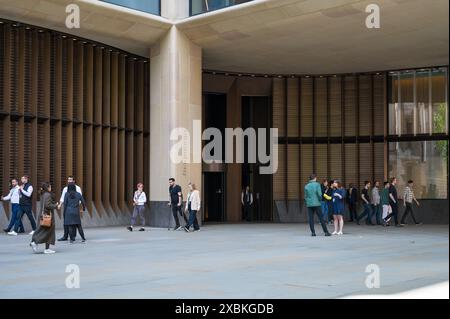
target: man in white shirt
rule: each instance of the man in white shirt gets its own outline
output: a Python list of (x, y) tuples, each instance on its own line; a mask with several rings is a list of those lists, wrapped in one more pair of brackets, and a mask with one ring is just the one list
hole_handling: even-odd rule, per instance
[[(14, 226), (19, 215), (20, 206), (19, 201), (20, 203), (20, 197), (18, 181), (17, 179), (12, 179), (11, 182), (11, 186), (12, 186), (8, 195), (4, 197), (2, 195), (1, 200), (4, 201), (10, 201), (11, 205), (11, 215), (10, 222), (8, 226), (4, 231), (7, 233), (11, 232)], [(22, 223), (20, 219), (19, 222), (19, 233), (23, 233), (24, 232), (24, 228)], [(17, 233), (14, 234), (17, 235)]]
[(8, 233), (10, 235), (16, 235), (19, 231), (19, 226), (21, 222), (23, 215), (27, 215), (31, 225), (32, 229), (29, 235), (33, 235), (36, 228), (36, 222), (33, 215), (32, 210), (32, 205), (33, 187), (29, 181), (29, 177), (25, 175), (21, 177), (21, 184), (19, 187), (19, 213), (14, 226), (14, 230)]
[[(76, 179), (72, 176), (69, 176), (67, 180), (67, 185), (71, 184), (75, 184), (76, 192), (77, 192), (82, 195), (82, 191), (80, 187), (74, 183), (76, 183), (75, 180)], [(63, 189), (60, 199), (58, 208), (60, 209), (64, 202), (65, 196), (67, 192), (68, 188), (68, 186), (65, 186)], [(64, 225), (64, 233), (62, 237), (57, 240), (60, 241), (66, 241), (68, 240), (69, 232), (69, 227), (66, 225)], [(64, 213), (63, 216), (65, 216)]]

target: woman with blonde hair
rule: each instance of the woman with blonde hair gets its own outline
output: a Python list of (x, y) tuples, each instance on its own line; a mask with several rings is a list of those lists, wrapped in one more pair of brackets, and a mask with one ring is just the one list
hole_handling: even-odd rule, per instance
[(199, 226), (197, 217), (197, 213), (200, 209), (200, 194), (196, 187), (196, 185), (190, 182), (188, 186), (189, 190), (185, 211), (189, 212), (189, 218), (188, 223), (184, 228), (186, 232), (190, 232), (190, 227), (192, 226), (194, 227), (194, 231), (200, 231), (200, 227)]

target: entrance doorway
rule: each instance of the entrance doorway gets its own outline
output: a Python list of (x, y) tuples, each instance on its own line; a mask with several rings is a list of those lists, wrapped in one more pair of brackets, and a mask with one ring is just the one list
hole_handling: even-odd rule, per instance
[(225, 221), (225, 172), (207, 172), (203, 174), (204, 196), (204, 218), (205, 222), (220, 222)]
[[(272, 175), (262, 174), (259, 173), (260, 163), (248, 163), (247, 158), (247, 151), (245, 157), (245, 161), (242, 167), (242, 189), (249, 185), (253, 195), (253, 205), (251, 215), (251, 221), (272, 221)], [(269, 134), (269, 129), (271, 126), (271, 114), (270, 97), (264, 96), (244, 96), (242, 99), (242, 125), (243, 129), (251, 127), (256, 129), (259, 128), (266, 128), (266, 137), (267, 143), (270, 143)], [(248, 149), (247, 146), (248, 141), (246, 140), (245, 149)], [(267, 144), (266, 149), (269, 149)]]
[[(202, 168), (203, 174), (203, 187), (204, 219), (205, 222), (219, 222), (226, 221), (226, 165), (215, 163), (208, 164), (204, 163)], [(227, 114), (226, 113), (227, 98), (226, 94), (205, 93), (203, 97), (203, 128), (218, 128), (224, 137), (225, 131)], [(222, 145), (222, 161), (224, 161), (225, 147), (224, 142)], [(203, 146), (211, 141), (209, 140), (204, 140)], [(216, 155), (211, 153), (211, 156)]]

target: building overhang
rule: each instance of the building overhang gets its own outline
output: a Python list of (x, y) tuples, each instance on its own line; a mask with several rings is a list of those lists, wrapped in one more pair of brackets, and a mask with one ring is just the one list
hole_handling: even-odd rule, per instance
[(245, 4), (190, 18), (177, 22), (177, 26), (195, 43), (203, 48), (204, 64), (205, 69), (252, 73), (287, 74), (320, 74), (377, 71), (437, 65), (447, 65), (449, 60), (449, 0), (382, 0), (376, 1), (381, 11), (381, 29), (368, 29), (365, 23), (367, 16), (366, 7), (375, 1), (347, 0), (256, 0)]

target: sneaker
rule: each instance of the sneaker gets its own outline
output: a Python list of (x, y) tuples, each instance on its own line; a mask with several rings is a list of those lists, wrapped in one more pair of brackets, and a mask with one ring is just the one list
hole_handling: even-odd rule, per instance
[(81, 242), (82, 243), (86, 243), (86, 239), (82, 239)]
[(177, 226), (179, 227), (175, 227), (174, 230), (174, 231), (178, 231), (178, 230), (182, 229), (182, 226)]
[(423, 222), (419, 222), (414, 225), (418, 226), (423, 225)]
[(29, 235), (32, 235), (30, 236), (34, 235), (35, 231), (34, 230), (30, 232)]
[(128, 226), (127, 229), (128, 230), (131, 232), (133, 231), (133, 227), (132, 226)]
[(404, 227), (404, 226), (408, 225), (405, 223), (401, 223), (400, 226)]
[(190, 232), (189, 228), (185, 226), (184, 229), (185, 231), (189, 233)]
[(67, 241), (68, 239), (63, 237), (61, 238), (60, 238), (56, 241)]
[(196, 230), (193, 231), (195, 232), (200, 232), (200, 229), (196, 229)]
[(32, 242), (29, 244), (32, 249), (35, 253), (37, 253), (37, 249), (38, 245), (34, 242)]
[(145, 231), (145, 227), (144, 229), (143, 227), (138, 230), (141, 232)]
[(343, 236), (343, 232), (338, 232), (337, 235), (341, 236), (342, 234)]
[(8, 229), (4, 229), (3, 230), (5, 233), (9, 233), (11, 231)]
[(44, 252), (44, 254), (52, 254), (57, 253), (53, 250), (49, 249), (45, 249)]
[(338, 233), (339, 232), (335, 231), (331, 234), (333, 235), (337, 235)]
[(19, 235), (14, 231), (10, 231), (9, 233), (8, 231), (8, 235), (15, 236)]

